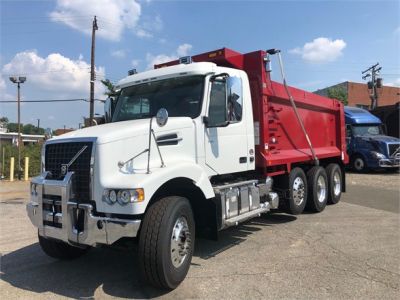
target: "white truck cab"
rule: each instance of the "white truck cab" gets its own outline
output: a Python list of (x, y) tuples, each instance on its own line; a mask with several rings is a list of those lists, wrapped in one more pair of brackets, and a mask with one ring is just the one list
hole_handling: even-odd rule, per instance
[[(147, 281), (154, 285), (174, 289), (185, 277), (189, 267), (193, 250), (195, 233), (215, 235), (217, 230), (236, 224), (278, 206), (278, 195), (271, 192), (268, 180), (245, 176), (255, 170), (255, 148), (254, 125), (249, 81), (245, 72), (237, 69), (222, 67), (210, 62), (199, 62), (172, 66), (148, 71), (123, 78), (117, 85), (118, 94), (114, 102), (107, 101), (106, 124), (77, 130), (48, 140), (42, 150), (42, 174), (31, 181), (31, 200), (27, 206), (28, 215), (38, 230), (40, 245), (48, 255), (58, 258), (72, 258), (82, 255), (91, 247), (102, 245), (110, 245), (124, 237), (138, 237), (141, 269)], [(155, 246), (160, 251), (153, 251)]]

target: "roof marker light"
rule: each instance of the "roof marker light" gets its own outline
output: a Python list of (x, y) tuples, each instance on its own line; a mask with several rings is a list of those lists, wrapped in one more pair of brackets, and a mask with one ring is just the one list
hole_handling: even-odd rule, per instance
[(136, 69), (132, 69), (128, 71), (128, 76), (130, 76), (138, 73)]
[(179, 58), (179, 63), (182, 64), (191, 64), (192, 62), (192, 57), (190, 56), (187, 56)]

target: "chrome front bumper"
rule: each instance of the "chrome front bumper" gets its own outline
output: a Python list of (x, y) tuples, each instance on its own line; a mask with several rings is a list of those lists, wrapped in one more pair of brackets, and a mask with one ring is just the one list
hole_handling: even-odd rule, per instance
[(383, 159), (379, 160), (379, 166), (385, 168), (400, 167), (400, 158), (392, 158), (390, 159)]
[[(41, 236), (61, 240), (70, 244), (94, 246), (98, 244), (111, 244), (123, 237), (136, 237), (140, 228), (141, 220), (120, 219), (116, 218), (93, 216), (93, 205), (74, 202), (73, 197), (73, 172), (68, 172), (63, 181), (51, 180), (46, 179), (46, 173), (32, 179), (31, 184), (36, 184), (36, 193), (31, 193), (31, 200), (27, 205), (27, 213), (33, 225), (37, 227)], [(57, 207), (54, 203), (51, 210), (44, 210), (44, 202), (47, 209), (52, 201), (57, 202)], [(52, 222), (58, 226), (48, 226)], [(60, 208), (55, 211), (55, 207)]]

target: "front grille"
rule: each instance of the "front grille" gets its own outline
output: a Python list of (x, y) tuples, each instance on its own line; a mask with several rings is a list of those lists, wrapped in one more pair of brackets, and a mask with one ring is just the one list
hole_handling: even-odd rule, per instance
[(53, 227), (62, 228), (62, 203), (61, 196), (49, 195), (44, 194), (43, 197), (43, 225), (51, 226)]
[(394, 144), (388, 144), (389, 156), (389, 157), (393, 156), (393, 155), (396, 151), (398, 152), (396, 154), (400, 152), (400, 151), (397, 151), (398, 150), (400, 146), (400, 144), (398, 143)]
[(55, 143), (46, 145), (45, 154), (45, 170), (50, 173), (46, 179), (63, 180), (64, 176), (62, 173), (61, 168), (63, 164), (68, 164), (77, 153), (85, 146), (88, 146), (70, 166), (69, 165), (68, 171), (74, 171), (75, 185), (75, 197), (77, 201), (82, 202), (90, 201), (90, 165), (92, 149), (92, 142), (68, 142), (64, 143)]

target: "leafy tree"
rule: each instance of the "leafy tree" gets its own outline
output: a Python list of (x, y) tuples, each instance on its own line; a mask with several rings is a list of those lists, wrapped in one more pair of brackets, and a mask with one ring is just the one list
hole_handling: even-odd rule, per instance
[(112, 96), (116, 94), (115, 85), (108, 79), (104, 79), (106, 80), (101, 80), (102, 84), (107, 88), (106, 92), (104, 94), (108, 96)]
[[(16, 123), (8, 123), (7, 126), (8, 131), (11, 132), (18, 132), (18, 124)], [(23, 126), (21, 123), (21, 132), (23, 127)]]
[[(39, 175), (41, 170), (40, 169), (41, 150), (42, 144), (38, 143), (35, 144), (27, 145), (21, 148), (21, 168), (24, 169), (24, 158), (29, 156), (29, 177), (33, 177)], [(18, 161), (17, 163), (18, 155), (18, 147), (14, 145), (10, 144), (2, 144), (1, 147), (1, 154), (4, 150), (4, 168), (3, 165), (3, 161), (0, 161), (1, 168), (0, 173), (7, 178), (9, 177), (10, 169), (9, 171), (10, 165), (10, 158), (14, 157), (15, 161), (14, 166), (14, 177), (18, 179)], [(21, 176), (23, 176), (23, 169), (22, 171)], [(4, 169), (4, 175), (3, 172), (3, 167)]]
[(3, 123), (8, 124), (9, 123), (9, 119), (6, 117), (0, 117), (0, 123)]
[[(25, 125), (21, 123), (21, 133), (26, 134), (39, 134), (43, 135), (45, 131), (43, 128), (38, 128), (34, 125), (30, 124), (25, 124)], [(11, 132), (18, 132), (18, 123), (8, 123), (7, 126), (8, 131)]]
[(346, 90), (342, 87), (332, 87), (327, 90), (327, 95), (329, 98), (336, 99), (340, 101), (345, 105), (349, 104), (348, 103), (348, 98)]
[(42, 128), (38, 128), (35, 126), (31, 124), (25, 124), (21, 129), (22, 133), (27, 134), (44, 134), (45, 130)]

